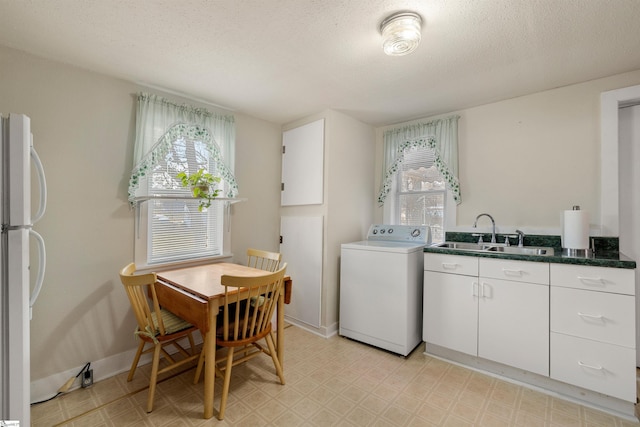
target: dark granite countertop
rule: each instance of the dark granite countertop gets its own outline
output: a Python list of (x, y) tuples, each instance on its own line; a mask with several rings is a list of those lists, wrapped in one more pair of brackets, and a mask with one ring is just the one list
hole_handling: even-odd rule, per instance
[[(495, 258), (536, 262), (556, 263), (632, 269), (636, 268), (636, 262), (618, 251), (618, 238), (606, 237), (593, 237), (592, 240), (595, 251), (594, 255), (587, 257), (573, 257), (562, 255), (560, 236), (536, 235), (526, 235), (524, 241), (524, 246), (530, 246), (549, 247), (554, 248), (554, 256), (510, 254), (491, 252), (477, 252), (435, 247), (425, 247), (424, 252), (433, 253), (444, 253), (454, 255), (470, 256), (488, 258)], [(450, 242), (477, 242), (478, 238), (469, 233), (447, 232), (444, 240)], [(502, 244), (505, 240), (506, 235), (496, 235), (496, 241)], [(487, 234), (483, 236), (484, 242), (490, 242), (491, 234)], [(515, 246), (518, 238), (511, 238), (510, 243)]]

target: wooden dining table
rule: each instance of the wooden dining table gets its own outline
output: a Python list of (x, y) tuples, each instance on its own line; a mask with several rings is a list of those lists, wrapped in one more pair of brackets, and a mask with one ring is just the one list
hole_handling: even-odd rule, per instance
[[(224, 301), (224, 287), (221, 283), (221, 276), (226, 275), (253, 277), (268, 274), (270, 272), (232, 263), (213, 263), (204, 265), (162, 271), (157, 273), (158, 282), (156, 289), (159, 302), (161, 306), (198, 327), (204, 335), (203, 351), (205, 352), (204, 407), (204, 418), (211, 418), (213, 414), (216, 348), (216, 321), (218, 312)], [(276, 351), (284, 370), (284, 312), (285, 294), (290, 292), (292, 283), (290, 277), (285, 277), (285, 292), (282, 292), (277, 304), (277, 328)]]

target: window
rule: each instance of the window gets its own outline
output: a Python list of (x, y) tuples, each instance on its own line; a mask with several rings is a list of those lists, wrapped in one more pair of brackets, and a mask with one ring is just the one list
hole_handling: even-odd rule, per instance
[(444, 242), (444, 231), (445, 209), (447, 198), (446, 184), (442, 175), (437, 169), (435, 163), (435, 152), (429, 148), (412, 148), (405, 153), (404, 161), (399, 167), (396, 178), (395, 207), (395, 223), (403, 225), (428, 225), (431, 229), (433, 242)]
[[(227, 225), (229, 200), (236, 197), (238, 189), (233, 172), (235, 153), (235, 117), (211, 113), (205, 109), (176, 103), (152, 94), (140, 93), (137, 100), (136, 135), (134, 150), (134, 163), (129, 184), (129, 201), (136, 210), (135, 219), (134, 260), (139, 269), (230, 255), (230, 231)], [(217, 187), (220, 191), (218, 197), (228, 201), (214, 201), (209, 207), (199, 211), (199, 200), (193, 199), (189, 188), (184, 188), (176, 175), (181, 172), (196, 173), (200, 168), (222, 179)]]
[[(200, 212), (198, 208), (199, 200), (163, 199), (149, 199), (147, 216), (148, 238), (147, 263), (154, 264), (222, 255), (224, 214), (223, 203), (214, 203)], [(190, 197), (190, 189), (182, 186), (176, 175), (183, 171), (190, 174), (203, 169), (214, 175), (218, 175), (217, 166), (211, 159), (208, 148), (203, 142), (182, 136), (174, 141), (166, 154), (153, 169), (147, 180), (148, 194), (171, 197)], [(225, 185), (221, 181), (219, 189)]]
[(151, 161), (142, 168), (145, 172), (137, 176), (137, 194), (142, 194), (141, 198), (145, 202), (136, 204), (139, 210), (136, 223), (135, 260), (136, 264), (141, 267), (180, 262), (223, 256), (229, 252), (229, 240), (228, 231), (224, 226), (226, 220), (225, 209), (227, 202), (213, 202), (210, 207), (199, 210), (199, 200), (191, 198), (191, 189), (183, 187), (176, 175), (182, 171), (191, 174), (201, 169), (221, 178), (221, 182), (216, 185), (222, 197), (233, 197), (237, 188), (234, 177), (221, 161), (218, 148), (210, 139), (207, 131), (197, 126), (180, 124), (171, 128), (152, 150)]
[(378, 195), (378, 203), (384, 207), (383, 214), (384, 222), (388, 224), (415, 225), (424, 225), (430, 227), (433, 242), (444, 242), (446, 229), (455, 226), (457, 204), (461, 203), (460, 186), (458, 180), (457, 131), (458, 115), (425, 123), (417, 123), (385, 131), (383, 135), (384, 147), (381, 186)]

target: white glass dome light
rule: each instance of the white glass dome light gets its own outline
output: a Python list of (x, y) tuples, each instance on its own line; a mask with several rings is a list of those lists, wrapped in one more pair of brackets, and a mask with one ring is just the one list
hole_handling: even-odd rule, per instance
[(414, 51), (419, 45), (421, 38), (421, 25), (422, 21), (419, 14), (411, 12), (400, 12), (386, 18), (381, 24), (380, 29), (383, 39), (383, 49), (386, 54), (392, 56), (400, 56), (408, 54)]

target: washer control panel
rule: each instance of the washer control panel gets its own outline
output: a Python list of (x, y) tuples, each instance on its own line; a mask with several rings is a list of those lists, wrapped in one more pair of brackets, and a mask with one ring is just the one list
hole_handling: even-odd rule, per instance
[(430, 228), (427, 226), (390, 225), (389, 225), (374, 224), (370, 228), (367, 236), (367, 240), (386, 241), (411, 242), (426, 244), (430, 244)]

